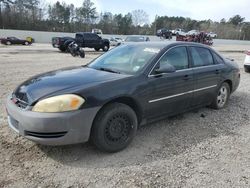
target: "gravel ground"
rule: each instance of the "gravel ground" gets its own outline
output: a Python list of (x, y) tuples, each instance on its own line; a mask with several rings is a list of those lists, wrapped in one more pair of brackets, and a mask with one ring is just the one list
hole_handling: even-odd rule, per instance
[(0, 187), (121, 187), (250, 187), (250, 128), (249, 124), (250, 116), (250, 85), (246, 82), (250, 79), (250, 75), (243, 71), (244, 50), (250, 46), (241, 46), (231, 45), (214, 47), (226, 56), (234, 59), (240, 64), (242, 77), (240, 87), (232, 96), (227, 107), (219, 111), (204, 108), (139, 128), (136, 138), (128, 148), (118, 153), (112, 154), (102, 153), (89, 144), (82, 144), (69, 146), (51, 147), (38, 145), (17, 135), (7, 127), (6, 113), (4, 107), (6, 97), (21, 82), (33, 75), (47, 71), (74, 65), (80, 65), (88, 62), (100, 54), (92, 51), (88, 51), (85, 59), (74, 58), (67, 54), (59, 52), (48, 45), (42, 44), (35, 44), (31, 46), (0, 46), (0, 159)]

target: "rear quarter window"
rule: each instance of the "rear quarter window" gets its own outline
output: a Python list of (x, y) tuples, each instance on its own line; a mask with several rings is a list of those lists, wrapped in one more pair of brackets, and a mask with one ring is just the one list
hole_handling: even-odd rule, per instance
[(216, 64), (223, 64), (224, 62), (224, 61), (220, 56), (213, 52), (213, 56)]

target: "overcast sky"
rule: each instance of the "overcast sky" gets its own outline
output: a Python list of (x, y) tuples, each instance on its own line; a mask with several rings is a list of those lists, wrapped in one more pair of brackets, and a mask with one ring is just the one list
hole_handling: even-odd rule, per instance
[[(169, 16), (178, 16), (189, 17), (197, 20), (210, 19), (215, 21), (219, 21), (223, 18), (228, 19), (234, 15), (238, 14), (246, 18), (246, 21), (250, 21), (250, 0), (91, 0), (94, 2), (98, 12), (110, 12), (114, 14), (120, 13), (125, 14), (134, 10), (138, 9), (142, 9), (148, 13), (151, 23), (154, 19), (155, 15), (162, 16), (166, 15)], [(82, 5), (83, 0), (59, 0), (68, 3), (66, 4), (72, 3), (77, 7)], [(47, 0), (53, 3), (57, 1), (57, 0)]]

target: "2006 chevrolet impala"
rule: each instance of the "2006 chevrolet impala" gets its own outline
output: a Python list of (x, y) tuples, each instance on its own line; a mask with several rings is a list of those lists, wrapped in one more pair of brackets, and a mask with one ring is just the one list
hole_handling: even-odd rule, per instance
[(58, 70), (35, 76), (26, 81), (16, 88), (14, 92), (7, 98), (7, 109), (9, 126), (21, 135), (38, 143), (49, 145), (61, 145), (79, 143), (91, 140), (99, 149), (110, 152), (115, 152), (124, 148), (132, 141), (139, 125), (187, 111), (196, 108), (209, 105), (216, 109), (222, 108), (227, 104), (230, 94), (237, 89), (240, 79), (240, 72), (236, 63), (224, 58), (212, 49), (203, 45), (194, 43), (152, 43), (125, 44), (113, 49), (84, 66)]

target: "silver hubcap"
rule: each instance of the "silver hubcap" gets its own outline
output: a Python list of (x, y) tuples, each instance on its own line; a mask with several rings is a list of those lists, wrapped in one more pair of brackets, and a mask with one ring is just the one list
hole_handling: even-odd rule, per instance
[(222, 86), (219, 91), (217, 97), (217, 103), (220, 108), (222, 108), (225, 104), (227, 100), (228, 94), (227, 88), (224, 86)]

